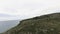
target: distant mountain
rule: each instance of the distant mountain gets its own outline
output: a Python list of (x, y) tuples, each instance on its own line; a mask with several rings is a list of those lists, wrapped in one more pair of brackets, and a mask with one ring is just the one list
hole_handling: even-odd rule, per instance
[(10, 20), (6, 21), (0, 21), (0, 33), (6, 31), (11, 28), (15, 26), (19, 23), (19, 20)]
[(1, 34), (60, 34), (60, 13), (54, 13), (52, 14), (51, 14), (39, 16), (32, 18), (20, 21), (20, 23), (16, 26), (7, 31)]

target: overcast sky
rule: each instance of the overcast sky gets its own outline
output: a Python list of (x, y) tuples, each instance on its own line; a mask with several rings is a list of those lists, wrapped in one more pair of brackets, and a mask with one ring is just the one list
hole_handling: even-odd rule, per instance
[(15, 22), (11, 23), (13, 22), (9, 23), (11, 22), (6, 23), (3, 21), (8, 20), (16, 20), (21, 19), (19, 20), (24, 19), (31, 18), (37, 16), (48, 14), (58, 12), (60, 12), (60, 0), (0, 0), (0, 21), (2, 21), (4, 22), (0, 22), (0, 33), (2, 30), (3, 32), (5, 28), (5, 30), (9, 28), (5, 26), (7, 25), (11, 25), (8, 27), (11, 27), (15, 25), (16, 23)]
[[(1, 16), (0, 18), (2, 18), (0, 20), (8, 20), (8, 19), (20, 19), (20, 18), (30, 18), (35, 16), (42, 15), (42, 14), (47, 14), (48, 13), (49, 14), (49, 13), (59, 12), (60, 11), (60, 0), (0, 0), (0, 14), (1, 14), (0, 16)], [(4, 16), (1, 16), (2, 14), (4, 14)], [(7, 15), (6, 17), (5, 15)], [(8, 17), (9, 16), (9, 17)], [(16, 17), (15, 17), (16, 16)]]

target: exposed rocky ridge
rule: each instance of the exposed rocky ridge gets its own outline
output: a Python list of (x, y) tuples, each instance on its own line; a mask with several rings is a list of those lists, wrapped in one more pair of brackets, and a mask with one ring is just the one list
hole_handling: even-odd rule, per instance
[(19, 24), (15, 27), (3, 33), (4, 34), (60, 34), (60, 13), (54, 13), (52, 14), (44, 15), (32, 18), (20, 21), (20, 24)]

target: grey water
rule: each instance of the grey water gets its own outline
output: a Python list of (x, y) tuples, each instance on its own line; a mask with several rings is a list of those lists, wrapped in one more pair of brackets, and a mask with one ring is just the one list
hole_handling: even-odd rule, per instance
[(10, 20), (8, 21), (0, 21), (0, 33), (4, 32), (8, 30), (13, 27), (17, 26), (19, 24), (19, 20)]

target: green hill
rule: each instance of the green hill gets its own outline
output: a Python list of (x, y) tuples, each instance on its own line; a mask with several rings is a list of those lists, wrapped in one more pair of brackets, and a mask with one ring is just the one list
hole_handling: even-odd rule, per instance
[(20, 21), (20, 24), (19, 24), (11, 29), (3, 33), (4, 34), (60, 34), (60, 13), (55, 13), (51, 14), (39, 16), (32, 18)]

